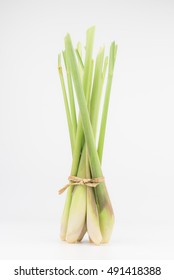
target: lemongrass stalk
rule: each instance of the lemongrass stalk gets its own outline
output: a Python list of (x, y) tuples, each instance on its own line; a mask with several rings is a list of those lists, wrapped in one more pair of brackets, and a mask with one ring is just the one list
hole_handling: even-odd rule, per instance
[(65, 84), (63, 74), (61, 63), (61, 56), (59, 53), (58, 58), (58, 71), (61, 83), (63, 95), (64, 101), (66, 112), (67, 119), (69, 131), (71, 145), (71, 149), (73, 153), (73, 151), (75, 140), (75, 134), (73, 130), (73, 127), (70, 113), (68, 101), (67, 96)]
[[(96, 67), (94, 76), (94, 80), (92, 94), (90, 110), (90, 115), (91, 123), (93, 128), (94, 136), (96, 137), (98, 125), (98, 121), (100, 106), (103, 88), (105, 78), (108, 62), (108, 57), (105, 58), (105, 61), (104, 58), (104, 48), (101, 48), (98, 54), (96, 63)], [(103, 59), (104, 61), (104, 63), (103, 64)]]
[(83, 238), (87, 231), (86, 221), (85, 220), (84, 226), (77, 240), (77, 242), (80, 242)]
[[(83, 186), (85, 185), (76, 185), (74, 188), (72, 198), (69, 214), (67, 231), (66, 236), (66, 240), (67, 242), (72, 243), (77, 242), (79, 238), (80, 237), (84, 227), (86, 216), (86, 187)], [(83, 149), (83, 151), (80, 162), (78, 171), (77, 176), (81, 178), (85, 178), (86, 174), (86, 149)]]
[(82, 71), (84, 70), (84, 66), (81, 55), (78, 49), (76, 49), (76, 55), (80, 66)]
[[(74, 141), (71, 146), (72, 148), (73, 159), (71, 171), (71, 175), (75, 175), (77, 174), (80, 158), (82, 146), (83, 146), (84, 138), (83, 130), (81, 121), (80, 117), (79, 117), (75, 140), (73, 136), (72, 136), (75, 129), (75, 125), (73, 131), (72, 127), (72, 123), (70, 119), (70, 114), (67, 97), (65, 89), (64, 79), (62, 82), (63, 88), (62, 87), (65, 103), (65, 107), (67, 114), (68, 125), (70, 129), (69, 128), (70, 139), (72, 139), (73, 140), (70, 142)], [(71, 186), (68, 190), (66, 196), (66, 198), (62, 215), (61, 222), (60, 233), (60, 237), (62, 240), (66, 240), (66, 235), (68, 222), (69, 212), (71, 204), (73, 188), (75, 187)], [(60, 68), (60, 55), (59, 57), (59, 69), (62, 69), (61, 70), (61, 77), (63, 77), (62, 68), (63, 67)], [(64, 57), (64, 59), (67, 69), (67, 64), (65, 52), (63, 53)], [(71, 108), (75, 106), (74, 105), (71, 101)], [(75, 116), (74, 119), (75, 121)]]
[(78, 42), (77, 44), (77, 48), (76, 49), (78, 52), (80, 56), (82, 62), (82, 46), (81, 42)]
[[(75, 145), (74, 144), (73, 158), (71, 170), (71, 175), (72, 175), (76, 176), (78, 171), (79, 163), (82, 151), (83, 144), (84, 142), (84, 137), (81, 119), (79, 116), (79, 119), (77, 129)], [(68, 189), (67, 193), (64, 207), (62, 215), (61, 223), (60, 236), (62, 240), (65, 240), (66, 238), (67, 228), (68, 224), (69, 214), (72, 198), (72, 194), (74, 187), (75, 186), (70, 186)]]
[(102, 241), (102, 234), (100, 228), (99, 215), (94, 193), (93, 189), (91, 187), (87, 187), (87, 231), (90, 238), (94, 244), (99, 245)]
[(65, 51), (63, 53), (64, 62), (67, 76), (68, 89), (69, 93), (70, 110), (71, 114), (72, 124), (74, 132), (74, 134), (76, 134), (77, 124), (76, 113), (74, 97), (72, 82), (71, 74), (70, 71), (68, 63), (66, 62), (67, 60), (66, 55), (67, 55)]
[[(91, 124), (88, 110), (85, 98), (83, 87), (81, 82), (75, 55), (72, 45), (71, 39), (69, 33), (65, 38), (65, 45), (67, 49), (68, 54), (68, 58), (70, 62), (72, 76), (76, 93), (77, 99), (82, 120), (83, 128), (88, 149), (90, 164), (92, 175), (94, 177), (101, 177), (103, 176), (97, 151), (96, 149), (94, 136), (93, 131)], [(100, 224), (102, 235), (102, 242), (108, 242), (110, 238), (111, 233), (114, 222), (114, 217), (112, 208), (108, 194), (106, 188), (105, 183), (101, 183), (97, 188), (98, 199), (99, 203), (99, 212)]]
[(102, 74), (102, 80), (101, 87), (103, 88), (104, 83), (106, 74), (106, 72), (108, 64), (108, 56), (106, 56), (104, 62), (104, 64)]
[[(97, 207), (93, 190), (89, 187), (87, 187), (87, 207), (86, 212), (87, 210), (86, 223), (86, 230), (88, 231), (88, 235), (91, 236), (91, 241), (97, 245), (99, 245), (102, 239), (102, 236), (100, 230), (99, 220)], [(88, 109), (90, 110), (90, 106), (91, 92), (92, 86), (93, 70), (94, 62), (92, 58), (91, 61), (89, 65), (89, 73), (87, 85), (86, 94), (86, 101), (88, 105)], [(85, 178), (91, 178), (90, 171), (89, 162), (87, 153), (87, 149), (86, 151), (86, 173)], [(82, 240), (82, 235), (86, 232), (83, 231), (78, 240)], [(80, 57), (80, 56), (77, 50), (76, 51), (78, 61)], [(84, 149), (86, 149), (86, 145), (85, 143)], [(83, 66), (81, 62), (81, 67)]]
[(92, 91), (92, 84), (93, 74), (94, 66), (94, 62), (95, 61), (91, 60), (90, 69), (89, 84), (88, 82), (87, 96), (86, 100), (88, 108), (89, 112), (90, 110), (90, 103)]
[(100, 162), (96, 150), (94, 137), (90, 120), (84, 92), (80, 77), (74, 52), (72, 45), (71, 39), (69, 33), (65, 38), (65, 45), (67, 49), (68, 54), (68, 58), (70, 62), (72, 76), (79, 106), (79, 110), (80, 110), (83, 127), (84, 133), (88, 148), (89, 156), (91, 163), (92, 173), (94, 173), (93, 176), (97, 176), (101, 177), (102, 176), (102, 172), (100, 166)]
[(115, 44), (115, 42), (113, 42), (110, 47), (109, 62), (108, 74), (106, 88), (105, 97), (104, 102), (102, 115), (101, 122), (99, 137), (98, 148), (98, 153), (100, 160), (101, 163), (102, 161), (103, 149), (104, 145), (104, 141), (106, 128), (106, 124), (107, 120), (109, 103), (110, 97), (111, 88), (112, 84), (113, 74), (116, 57), (117, 47)]
[(98, 120), (98, 116), (100, 105), (101, 94), (102, 74), (102, 69), (104, 57), (104, 48), (101, 48), (97, 56), (94, 75), (94, 80), (93, 84), (92, 93), (90, 104), (90, 115), (92, 127), (93, 127), (94, 137), (96, 137), (97, 126)]
[[(84, 207), (87, 205), (82, 201), (86, 196), (86, 189), (85, 187), (85, 191), (83, 186), (75, 186), (73, 192), (72, 200), (70, 208), (70, 214), (69, 214), (67, 230), (66, 239), (69, 242), (74, 242), (78, 240), (81, 236), (81, 231), (79, 230), (82, 230), (83, 220), (79, 219), (75, 222), (74, 220), (74, 216), (79, 209), (78, 208), (79, 205), (77, 201), (78, 201), (78, 197), (81, 197), (81, 201), (80, 203), (84, 205), (82, 207), (84, 211)], [(87, 32), (86, 39), (86, 48), (85, 61), (84, 68), (79, 70), (80, 74), (80, 79), (82, 76), (82, 70), (83, 72), (83, 82), (85, 93), (85, 94), (87, 101), (90, 100), (90, 93), (92, 80), (93, 66), (92, 55), (94, 35), (94, 28), (90, 28)], [(80, 156), (79, 151), (80, 153), (80, 148), (78, 142), (79, 139), (81, 139), (81, 144), (83, 140), (83, 129), (81, 125), (81, 114), (79, 117), (79, 125), (77, 133), (77, 141), (75, 145), (76, 150), (75, 151), (76, 154), (73, 154), (73, 161), (71, 173), (71, 175), (74, 171), (77, 172), (77, 170), (73, 170), (75, 165), (74, 164), (74, 157), (76, 159), (75, 160)], [(83, 154), (85, 158), (86, 153), (86, 149), (84, 146), (81, 159), (77, 175), (83, 178), (84, 177), (85, 179), (85, 163), (83, 158)], [(65, 50), (68, 58), (68, 54), (66, 46), (65, 45)], [(82, 218), (84, 213), (82, 210), (82, 212), (80, 217)], [(69, 65), (68, 59), (67, 60), (67, 64)], [(80, 58), (81, 58), (81, 54), (79, 53)]]
[[(82, 126), (81, 118), (79, 117), (77, 129), (76, 138), (74, 146), (73, 154), (73, 158), (71, 170), (70, 174), (76, 176), (78, 171), (79, 163), (83, 145), (84, 141), (83, 127)], [(70, 186), (67, 191), (65, 203), (62, 215), (60, 233), (60, 238), (63, 240), (67, 239), (66, 238), (67, 229), (68, 223), (69, 214), (71, 203), (72, 198), (72, 194), (74, 187), (72, 186)]]
[[(91, 79), (90, 78), (90, 69), (92, 62), (92, 52), (93, 48), (94, 32), (95, 31), (94, 27), (93, 27), (88, 30), (87, 29), (86, 42), (86, 51), (84, 69), (83, 82), (84, 86), (88, 89), (90, 88)], [(77, 130), (74, 148), (73, 153), (73, 159), (71, 171), (71, 175), (77, 175), (78, 167), (84, 141), (84, 136), (81, 119), (81, 116), (79, 116)], [(71, 204), (72, 198), (72, 194), (74, 187), (70, 186), (68, 190), (67, 194), (61, 222), (61, 228), (60, 235), (63, 240), (67, 237), (66, 236), (69, 220), (69, 215)], [(66, 58), (66, 60), (67, 66), (69, 62), (68, 58), (68, 54), (65, 46)], [(88, 98), (89, 93), (90, 95), (89, 89), (86, 93), (86, 97)], [(81, 75), (81, 80), (82, 78), (82, 68), (80, 71)]]
[(83, 80), (84, 70), (84, 65), (82, 59), (82, 50), (81, 45), (82, 44), (78, 43), (76, 51), (76, 55), (78, 62), (79, 69), (81, 78), (81, 80)]
[[(102, 67), (104, 56), (104, 48), (101, 48), (97, 56), (93, 83), (92, 94), (90, 102), (90, 113), (91, 123), (93, 128), (93, 132), (96, 139), (97, 129), (98, 119), (100, 104), (103, 87), (106, 71), (108, 63), (108, 57), (105, 58), (104, 63), (103, 70)], [(97, 206), (98, 204), (98, 199), (96, 191), (96, 189), (93, 190)]]
[[(100, 244), (102, 240), (102, 236), (100, 228), (99, 217), (96, 199), (95, 194), (93, 188), (87, 186), (87, 219), (86, 217), (87, 230), (89, 238), (94, 244), (98, 245)], [(91, 174), (90, 170), (88, 153), (86, 153), (86, 178), (91, 178)]]
[[(100, 104), (103, 87), (106, 73), (107, 68), (108, 64), (108, 56), (105, 57), (104, 62), (103, 70), (101, 72), (102, 67), (104, 51), (104, 48), (101, 48), (98, 55), (96, 63), (94, 78), (93, 87), (92, 93), (91, 104), (95, 104), (95, 106), (91, 106), (90, 111), (91, 121), (93, 128), (94, 135), (96, 136), (97, 130), (97, 126), (99, 111)], [(96, 203), (98, 206), (98, 199), (96, 191), (96, 189), (93, 190), (93, 191), (95, 198)], [(91, 110), (93, 110), (93, 113), (91, 113)], [(87, 194), (88, 196), (88, 191)], [(97, 99), (96, 97), (97, 95)]]
[[(61, 83), (64, 101), (66, 112), (67, 119), (68, 123), (69, 133), (70, 136), (72, 155), (73, 153), (75, 139), (75, 137), (72, 124), (69, 107), (68, 102), (68, 100), (65, 86), (62, 68), (61, 63), (61, 56), (59, 53), (58, 58), (58, 71)], [(71, 201), (71, 196), (73, 188), (74, 187), (70, 187), (68, 190), (67, 194), (64, 208), (61, 221), (60, 235), (60, 239), (65, 240), (67, 227), (67, 223), (69, 212), (70, 205)]]
[[(92, 27), (87, 30), (86, 35), (86, 47), (85, 62), (83, 68), (81, 68), (81, 70), (78, 69), (78, 73), (80, 72), (80, 77), (79, 77), (84, 87), (85, 97), (87, 101), (87, 103), (90, 98), (90, 93), (92, 81), (93, 67), (93, 62), (92, 58), (93, 46), (94, 37), (95, 27)], [(80, 155), (82, 152), (84, 141), (84, 135), (81, 118), (81, 114), (79, 114), (78, 122), (77, 131), (74, 148), (73, 159), (71, 173), (71, 175), (76, 175), (78, 170)], [(71, 67), (69, 59), (68, 52), (66, 45), (65, 44), (65, 48), (67, 59), (67, 64), (69, 63), (69, 69), (71, 72)], [(80, 47), (79, 45), (78, 53), (79, 51), (79, 56), (82, 62)], [(81, 76), (82, 78), (82, 73), (83, 71), (83, 80), (80, 78)]]
[(84, 67), (83, 87), (85, 96), (87, 95), (89, 88), (90, 78), (90, 69), (92, 61), (92, 56), (94, 40), (95, 27), (94, 26), (90, 28), (89, 28), (86, 33), (86, 45), (85, 47), (86, 51)]

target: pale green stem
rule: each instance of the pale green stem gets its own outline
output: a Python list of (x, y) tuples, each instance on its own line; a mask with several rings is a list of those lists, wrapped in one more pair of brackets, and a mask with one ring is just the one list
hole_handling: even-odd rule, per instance
[(75, 140), (75, 134), (73, 128), (70, 112), (69, 107), (67, 96), (65, 85), (62, 69), (61, 62), (61, 56), (59, 53), (58, 58), (58, 71), (61, 83), (63, 95), (64, 101), (66, 112), (67, 119), (69, 131), (71, 146), (72, 154), (73, 152), (73, 151)]
[(76, 112), (74, 98), (74, 96), (72, 82), (71, 74), (70, 72), (69, 65), (68, 65), (66, 56), (67, 56), (66, 52), (64, 50), (63, 54), (64, 62), (66, 70), (67, 77), (68, 89), (69, 93), (69, 97), (70, 109), (72, 122), (74, 133), (75, 135), (76, 133), (77, 125)]
[(84, 92), (80, 77), (74, 51), (72, 45), (71, 40), (69, 34), (65, 37), (65, 45), (67, 49), (68, 54), (68, 58), (70, 62), (72, 75), (76, 91), (77, 101), (78, 99), (79, 108), (81, 115), (84, 133), (88, 148), (89, 155), (91, 168), (93, 177), (100, 177), (102, 176), (102, 172), (99, 159), (95, 145), (94, 135), (93, 132), (89, 116), (89, 114), (86, 101)]
[(82, 57), (82, 45), (79, 41), (77, 44), (77, 48), (76, 48), (80, 56), (81, 59)]
[(101, 86), (103, 89), (104, 79), (105, 81), (106, 72), (108, 64), (108, 56), (105, 57), (105, 58), (103, 70), (102, 75), (102, 81)]
[(80, 54), (78, 50), (78, 48), (76, 51), (76, 55), (80, 66), (82, 71), (84, 71), (84, 65)]
[[(65, 44), (68, 54), (68, 58), (70, 62), (72, 76), (76, 93), (79, 108), (81, 115), (83, 128), (85, 136), (85, 140), (87, 145), (88, 151), (91, 170), (92, 176), (93, 178), (97, 177), (103, 177), (102, 170), (100, 164), (100, 162), (95, 144), (95, 140), (88, 110), (86, 101), (82, 84), (80, 78), (80, 73), (79, 73), (75, 55), (72, 44), (71, 39), (69, 33), (65, 38)], [(100, 183), (96, 190), (98, 198), (99, 210), (99, 216), (100, 224), (102, 235), (102, 242), (108, 242), (111, 234), (114, 222), (114, 216), (113, 211), (107, 190), (106, 189), (105, 183)]]
[(104, 56), (104, 48), (101, 48), (97, 56), (95, 68), (93, 85), (92, 92), (92, 94), (90, 104), (90, 117), (94, 135), (94, 137), (96, 137), (97, 127), (99, 110), (100, 106), (100, 102), (102, 89), (101, 85), (102, 83), (102, 68)]
[[(73, 159), (71, 171), (71, 175), (77, 175), (81, 153), (82, 153), (82, 148), (84, 141), (84, 136), (81, 118), (81, 116), (79, 116), (79, 117), (76, 136), (75, 143), (73, 151)], [(84, 87), (88, 89), (90, 81), (89, 79), (90, 75), (89, 71), (90, 69), (89, 68), (91, 64), (94, 35), (94, 28), (92, 28), (87, 31), (86, 44), (87, 48), (86, 50), (85, 63), (84, 70), (86, 74), (85, 73), (83, 77), (84, 83)], [(73, 188), (71, 185), (68, 190), (67, 194), (64, 208), (62, 218), (62, 232), (61, 230), (62, 239), (64, 239), (66, 234), (68, 224), (68, 220), (71, 203), (72, 199), (72, 194)], [(68, 65), (68, 59), (68, 54), (66, 49), (65, 47), (66, 55), (66, 61)], [(82, 68), (80, 71), (81, 77), (79, 77), (80, 81), (82, 79)], [(88, 95), (88, 93), (85, 94)]]
[(94, 39), (95, 27), (92, 27), (88, 29), (86, 35), (86, 47), (85, 45), (86, 51), (85, 60), (84, 69), (83, 86), (85, 96), (86, 96), (89, 88), (90, 76), (90, 70), (92, 58), (93, 47)]
[(106, 89), (104, 102), (102, 116), (100, 130), (98, 148), (98, 153), (100, 160), (101, 163), (102, 161), (103, 150), (104, 144), (105, 134), (106, 128), (106, 124), (107, 120), (109, 103), (110, 97), (111, 88), (112, 84), (113, 74), (115, 62), (116, 57), (117, 47), (115, 44), (115, 42), (114, 41), (111, 45), (110, 49), (109, 60), (108, 76), (107, 79)]

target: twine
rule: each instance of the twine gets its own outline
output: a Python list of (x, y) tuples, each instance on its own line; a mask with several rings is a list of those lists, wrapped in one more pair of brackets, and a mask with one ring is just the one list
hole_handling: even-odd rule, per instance
[(83, 179), (79, 177), (74, 176), (70, 176), (68, 177), (69, 183), (59, 190), (58, 193), (61, 194), (68, 188), (71, 186), (78, 185), (84, 185), (86, 186), (95, 188), (96, 187), (101, 183), (104, 182), (104, 177), (94, 178), (88, 178), (90, 179), (85, 178)]

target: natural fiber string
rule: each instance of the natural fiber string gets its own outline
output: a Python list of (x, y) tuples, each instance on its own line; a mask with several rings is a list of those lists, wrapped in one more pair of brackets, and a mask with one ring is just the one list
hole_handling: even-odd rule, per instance
[(101, 183), (105, 181), (104, 177), (96, 178), (88, 178), (90, 179), (85, 178), (83, 179), (79, 177), (73, 176), (69, 176), (68, 179), (70, 183), (66, 185), (57, 192), (60, 194), (62, 194), (68, 187), (76, 185), (84, 185), (90, 187), (94, 187), (94, 188), (98, 186)]

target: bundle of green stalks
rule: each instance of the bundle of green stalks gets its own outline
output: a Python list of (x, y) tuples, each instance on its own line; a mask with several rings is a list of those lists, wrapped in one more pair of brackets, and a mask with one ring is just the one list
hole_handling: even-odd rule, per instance
[[(117, 49), (115, 42), (111, 42), (109, 56), (105, 56), (103, 47), (99, 49), (95, 62), (93, 58), (93, 47), (95, 28), (92, 27), (87, 30), (85, 47), (84, 50), (79, 42), (74, 49), (69, 33), (65, 38), (65, 48), (63, 52), (58, 55), (58, 71), (61, 83), (68, 124), (73, 159), (70, 177), (70, 183), (60, 190), (60, 194), (67, 188), (66, 200), (62, 216), (60, 235), (61, 239), (71, 243), (80, 242), (87, 231), (90, 241), (97, 245), (108, 242), (110, 239), (114, 223), (114, 214), (106, 186), (101, 167), (105, 134), (110, 95)], [(64, 78), (63, 69), (66, 74), (66, 83)]]

